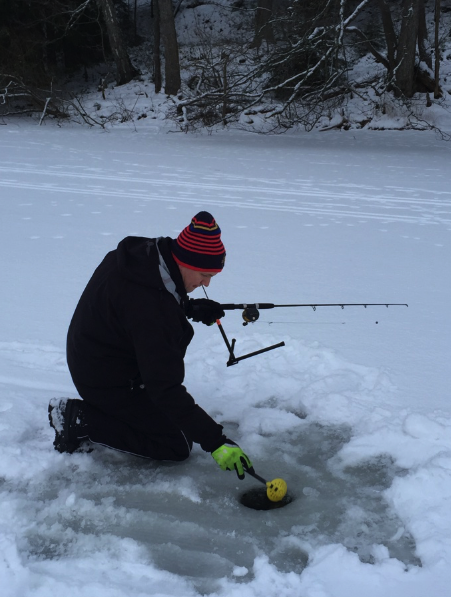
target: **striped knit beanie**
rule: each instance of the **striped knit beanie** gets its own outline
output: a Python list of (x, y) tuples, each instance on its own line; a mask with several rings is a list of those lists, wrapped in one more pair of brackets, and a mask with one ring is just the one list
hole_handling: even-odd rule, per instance
[(221, 272), (224, 266), (226, 252), (223, 244), (221, 240), (221, 230), (212, 215), (208, 212), (202, 211), (192, 218), (190, 225), (186, 227), (172, 243), (172, 251), (174, 259), (178, 264), (190, 269), (205, 272)]

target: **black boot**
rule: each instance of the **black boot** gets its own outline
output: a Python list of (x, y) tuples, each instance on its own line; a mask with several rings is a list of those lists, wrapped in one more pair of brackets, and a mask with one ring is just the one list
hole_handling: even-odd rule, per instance
[(88, 439), (87, 426), (84, 417), (82, 400), (65, 398), (55, 398), (50, 400), (48, 410), (48, 414), (50, 425), (55, 431), (54, 449), (62, 453), (72, 453), (78, 449), (83, 441)]

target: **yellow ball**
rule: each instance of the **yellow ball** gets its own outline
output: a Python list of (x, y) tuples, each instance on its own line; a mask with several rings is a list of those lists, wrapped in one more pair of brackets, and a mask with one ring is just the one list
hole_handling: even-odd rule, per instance
[(282, 478), (278, 478), (266, 483), (267, 487), (267, 496), (271, 501), (276, 502), (281, 501), (285, 496), (287, 492), (287, 484)]

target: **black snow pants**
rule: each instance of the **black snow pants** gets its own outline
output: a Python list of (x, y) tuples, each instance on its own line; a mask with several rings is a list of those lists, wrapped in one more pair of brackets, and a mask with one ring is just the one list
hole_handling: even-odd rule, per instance
[(121, 451), (143, 457), (158, 460), (182, 461), (189, 457), (192, 447), (192, 442), (152, 401), (143, 386), (135, 384), (133, 388), (90, 388), (76, 384), (77, 389), (83, 401), (83, 411), (88, 429), (88, 434), (90, 441)]

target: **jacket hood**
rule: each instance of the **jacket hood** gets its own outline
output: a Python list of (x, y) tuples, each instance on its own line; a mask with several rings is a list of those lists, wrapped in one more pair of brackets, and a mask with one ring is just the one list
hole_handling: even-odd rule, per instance
[(186, 298), (186, 293), (180, 271), (172, 256), (171, 247), (173, 241), (170, 237), (151, 238), (130, 236), (125, 238), (118, 244), (117, 251), (117, 260), (119, 272), (123, 277), (137, 284), (161, 290), (165, 287), (159, 272), (160, 258), (160, 253), (169, 270), (170, 275), (176, 286), (177, 291), (181, 297)]
[(117, 261), (120, 274), (125, 278), (137, 284), (158, 288), (162, 286), (162, 282), (160, 276), (155, 274), (158, 270), (158, 253), (155, 249), (156, 239), (152, 239), (141, 237), (134, 237), (130, 236), (125, 238), (118, 244), (117, 251)]

